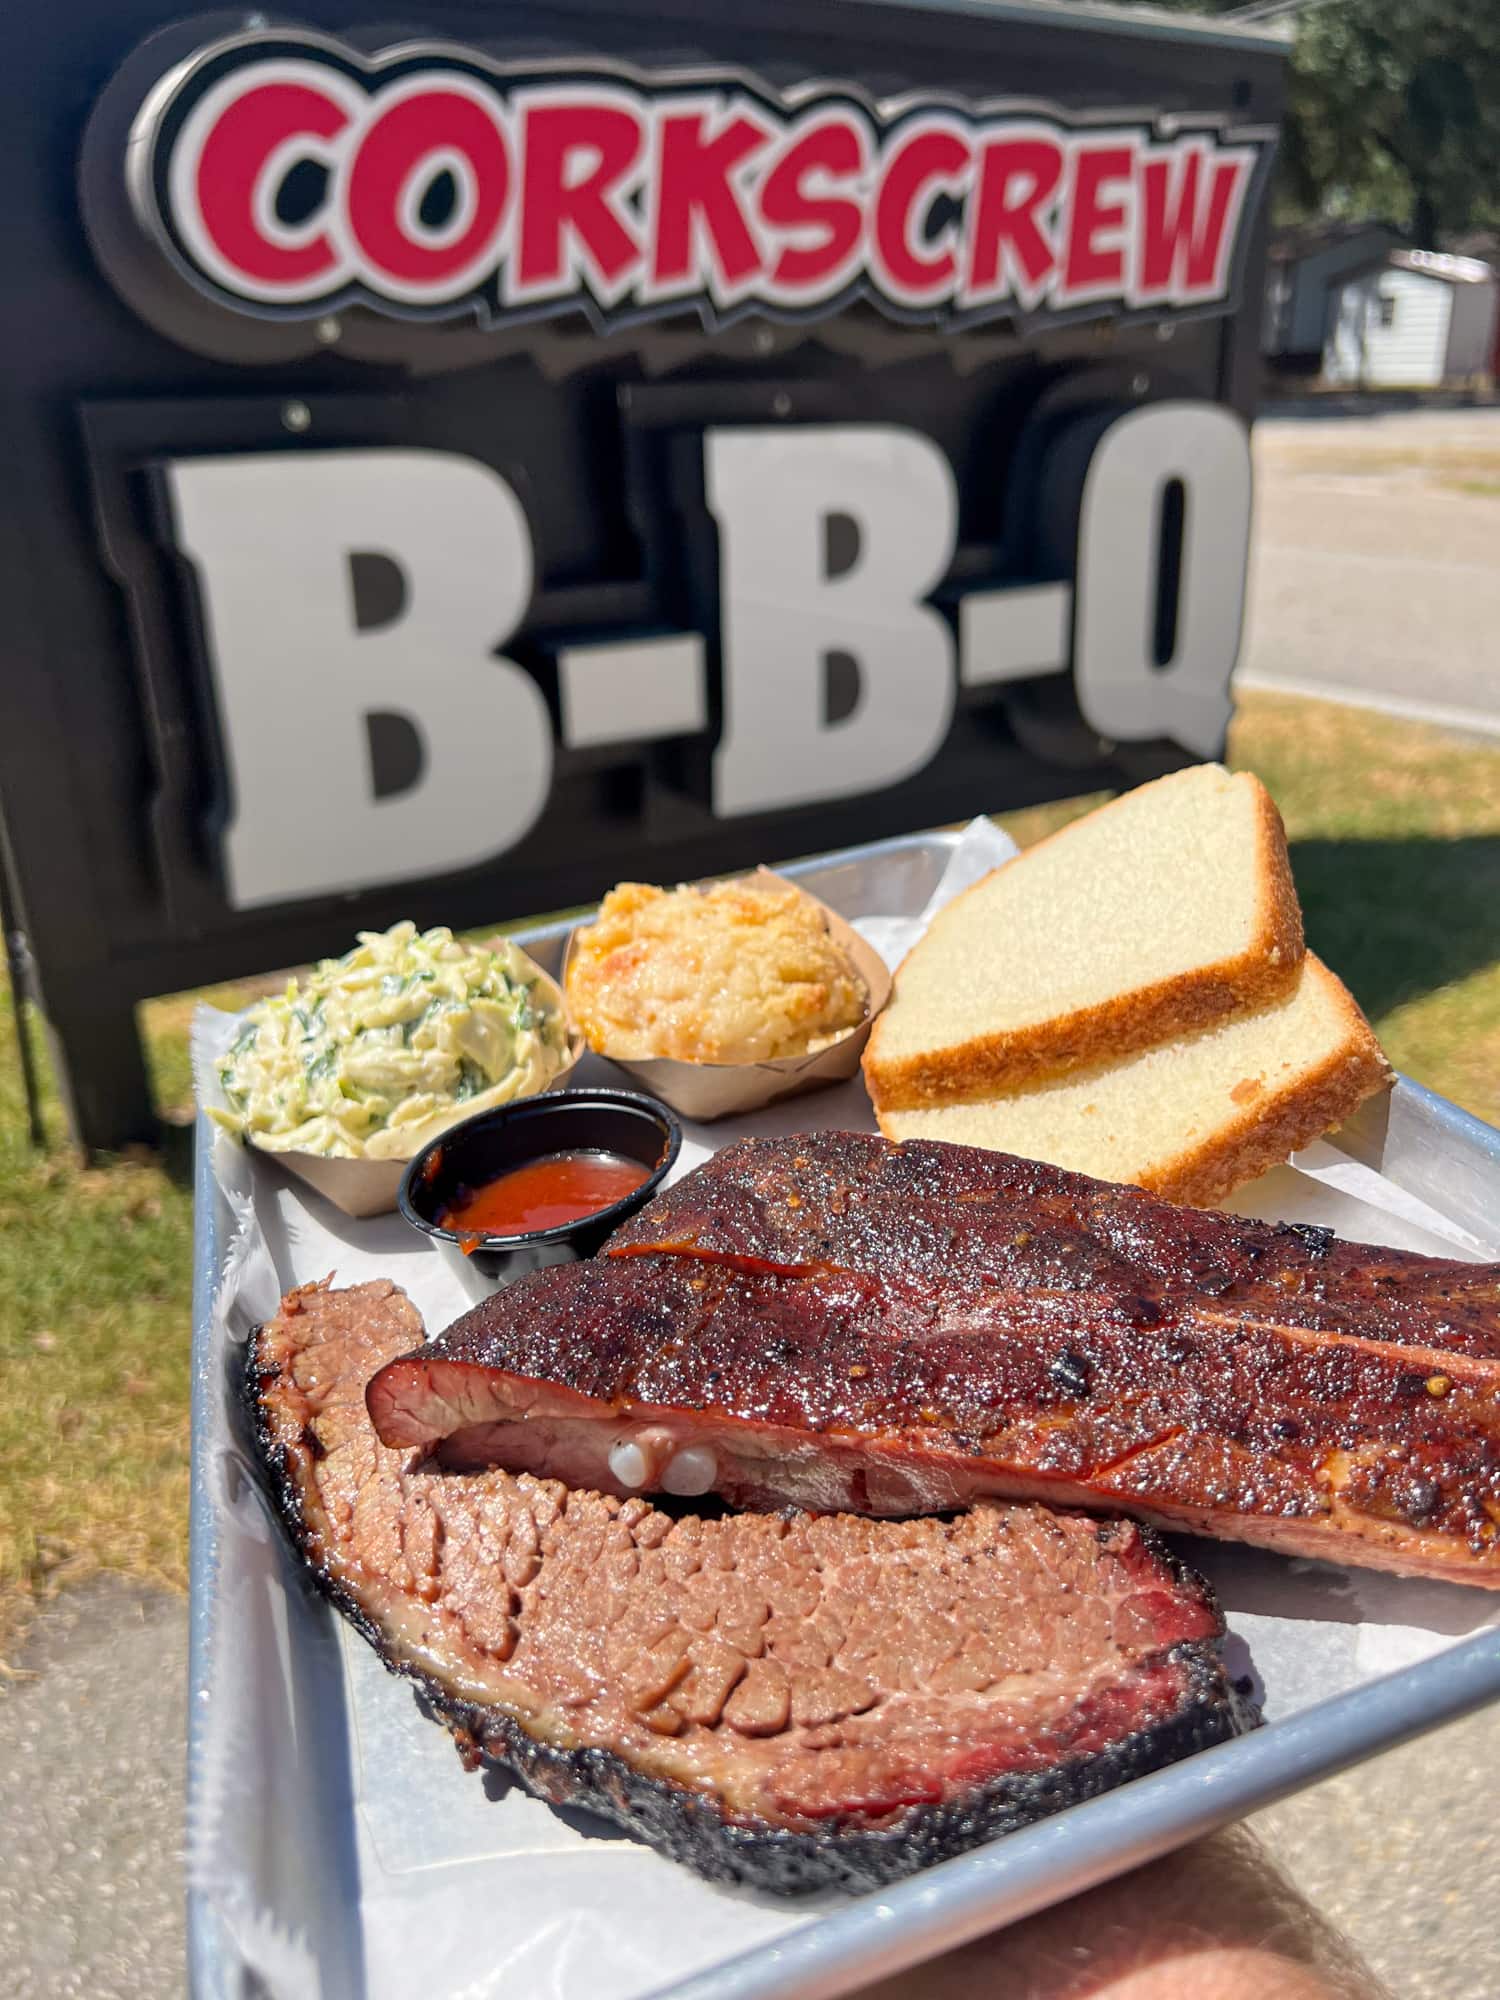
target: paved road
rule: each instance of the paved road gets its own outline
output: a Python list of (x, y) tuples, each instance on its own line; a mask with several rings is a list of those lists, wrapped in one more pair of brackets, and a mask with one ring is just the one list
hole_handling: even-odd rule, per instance
[(186, 1612), (181, 1598), (108, 1579), (64, 1595), (37, 1619), (17, 1663), (36, 1677), (0, 1685), (0, 1988), (12, 2000), (169, 2000), (184, 1992), (181, 1833), (186, 1700)]
[[(0, 1963), (6, 2000), (174, 2000), (184, 1991), (180, 1813), (187, 1619), (181, 1600), (108, 1580), (71, 1593), (44, 1612), (20, 1658), (35, 1676), (0, 1694)], [(1330, 1920), (1352, 1938), (1398, 2000), (1491, 2000), (1500, 1988), (1494, 1945), (1500, 1929), (1500, 1838), (1495, 1831), (1491, 1774), (1500, 1764), (1499, 1709), (1404, 1749), (1257, 1816), (1251, 1824), (1282, 1866)]]
[(1256, 429), (1256, 515), (1242, 679), (1246, 685), (1292, 684), (1438, 706), (1500, 727), (1500, 409), (1446, 412), (1403, 412), (1369, 418), (1263, 419)]

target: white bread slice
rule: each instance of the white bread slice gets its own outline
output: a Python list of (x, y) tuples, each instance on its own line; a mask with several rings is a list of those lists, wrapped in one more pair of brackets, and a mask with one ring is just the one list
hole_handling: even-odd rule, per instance
[(945, 907), (897, 970), (892, 1001), (877, 1020), (863, 1060), (870, 1096), (881, 1111), (978, 1098), (1072, 1068), (1109, 1060), (1286, 994), (1294, 984), (1305, 946), (1280, 814), (1257, 778), (1203, 764), (1151, 782), (1084, 816), (984, 878)]
[(1294, 992), (1279, 1001), (1126, 1059), (981, 1102), (879, 1114), (880, 1129), (891, 1139), (933, 1139), (1003, 1151), (1119, 1182), (1132, 1182), (1179, 1201), (1208, 1206), (1348, 1118), (1363, 1100), (1393, 1080), (1383, 1053), (1351, 994), (1314, 955), (1306, 955)]

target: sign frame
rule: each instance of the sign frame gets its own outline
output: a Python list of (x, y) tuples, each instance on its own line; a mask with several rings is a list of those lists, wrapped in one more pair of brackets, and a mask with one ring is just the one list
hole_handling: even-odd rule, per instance
[[(129, 105), (205, 40), (245, 27), (241, 12), (160, 26), (159, 0), (84, 0), (67, 24), (32, 23), (35, 62), (11, 65), (0, 94), (17, 139), (16, 252), (29, 275), (5, 308), (13, 368), (4, 405), (14, 474), (0, 503), (0, 580), (11, 612), (0, 684), (0, 844), (49, 1023), (74, 1135), (94, 1147), (157, 1135), (132, 1009), (141, 999), (342, 950), (353, 931), (401, 917), (475, 925), (590, 899), (626, 868), (676, 878), (810, 851), (1153, 774), (1185, 758), (1170, 740), (1101, 745), (1058, 685), (1020, 684), (985, 704), (959, 696), (964, 754), (880, 796), (719, 823), (706, 820), (683, 770), (697, 753), (677, 747), (624, 763), (599, 748), (565, 752), (573, 798), (649, 802), (645, 839), (626, 849), (599, 820), (595, 842), (432, 880), (266, 910), (227, 911), (210, 849), (217, 773), (184, 623), (191, 603), (152, 506), (150, 465), (176, 453), (275, 448), (289, 455), (375, 439), (443, 446), (469, 429), (474, 390), (555, 399), (571, 423), (608, 388), (619, 411), (664, 412), (705, 383), (745, 422), (863, 406), (891, 421), (897, 379), (913, 385), (919, 424), (969, 463), (955, 576), (963, 584), (1050, 574), (1008, 545), (1018, 493), (1036, 490), (1020, 413), (1043, 392), (1126, 408), (1181, 394), (1252, 415), (1258, 382), (1254, 311), (946, 334), (853, 311), (811, 327), (755, 316), (717, 330), (675, 321), (599, 334), (580, 320), (485, 331), (462, 320), (422, 328), (419, 356), (402, 328), (356, 310), (293, 323), (226, 319), (184, 284), (166, 312), (144, 307), (157, 276), (119, 171), (109, 187), (100, 163), (129, 136)], [(838, 74), (879, 100), (885, 82), (935, 98), (995, 69), (1026, 78), (1026, 95), (1079, 111), (1150, 101), (1166, 119), (1214, 116), (1233, 129), (1274, 127), (1282, 101), (1284, 48), (1270, 37), (1060, 9), (864, 0), (813, 19), (789, 0), (759, 0), (754, 10), (593, 0), (585, 11), (547, 16), (534, 38), (651, 72), (672, 60), (729, 70), (768, 66), (775, 82)], [(615, 520), (569, 526), (567, 502), (545, 500), (538, 542), (540, 632), (622, 633), (663, 621), (649, 563), (661, 526), (641, 523), (634, 493)], [(432, 0), (422, 26), (437, 41), (484, 39), (472, 6)], [(1252, 216), (1241, 272), (1242, 297), (1254, 296), (1264, 258), (1264, 204)], [(1005, 473), (987, 500), (972, 479), (981, 444)], [(298, 11), (315, 33), (331, 25), (333, 0), (309, 0)], [(995, 385), (981, 429), (968, 390)]]
[[(247, 29), (200, 48), (149, 92), (130, 123), (127, 180), (132, 210), (181, 280), (237, 313), (293, 324), (358, 306), (415, 326), (474, 316), (485, 330), (533, 324), (581, 310), (601, 336), (694, 312), (711, 334), (750, 318), (810, 326), (866, 301), (895, 323), (957, 332), (1001, 320), (1024, 331), (1111, 316), (1221, 314), (1238, 305), (1249, 232), (1274, 149), (1275, 130), (1215, 115), (1191, 118), (1120, 105), (1070, 113), (1043, 99), (907, 92), (881, 101), (857, 85), (829, 78), (778, 92), (742, 66), (676, 67), (654, 72), (624, 61), (562, 57), (501, 61), (474, 47), (415, 37), (368, 54), (344, 40), (310, 31)], [(692, 273), (664, 279), (658, 264), (644, 293), (587, 257), (547, 283), (513, 267), (525, 256), (530, 122), (567, 112), (630, 117), (640, 128), (631, 184), (592, 205), (625, 237), (627, 219), (651, 247), (668, 183), (668, 143), (697, 118), (707, 127), (760, 120), (776, 150), (757, 178), (762, 201), (778, 174), (801, 227), (837, 197), (826, 190), (814, 205), (785, 171), (812, 139), (845, 135), (858, 158), (842, 177), (849, 188), (871, 180), (868, 252), (836, 262), (817, 290), (790, 285), (757, 263), (752, 280), (714, 267), (715, 234), (704, 226), (688, 244)], [(365, 149), (378, 139), (385, 98), (395, 116), (421, 108), (421, 87), (441, 79), (496, 137), (515, 215), (445, 288), (413, 273), (385, 278), (363, 250), (365, 237), (350, 213)], [(330, 139), (326, 169), (343, 193), (324, 202), (343, 255), (316, 281), (235, 271), (209, 225), (194, 184), (218, 131), (260, 94), (314, 93), (326, 76), (330, 118), (363, 128), (336, 167)], [(1120, 280), (1073, 278), (1081, 197), (1075, 188), (1055, 245), (1031, 219), (1044, 188), (1007, 207), (1010, 182), (1037, 170), (993, 161), (1014, 145), (1058, 159), (1058, 171), (1082, 176), (1106, 141), (1148, 182), (1145, 209), (1160, 229), (1193, 198), (1202, 174), (1232, 169), (1210, 277), (1191, 280), (1170, 248), (1165, 276), (1123, 266)], [(972, 256), (954, 298), (922, 299), (882, 250), (878, 218), (892, 169), (926, 141), (972, 149), (972, 189), (961, 205), (979, 231), (987, 204), (1005, 212), (1010, 256), (1028, 241), (1053, 252), (1044, 277), (1006, 269), (998, 248), (991, 280), (980, 290)], [(280, 244), (264, 246), (283, 266), (306, 261), (311, 220)], [(588, 249), (576, 196), (571, 238)], [(1098, 238), (1110, 212), (1095, 188)], [(741, 183), (722, 177), (713, 193), (745, 192)], [(963, 235), (965, 212), (942, 232)], [(821, 132), (814, 122), (821, 112), (838, 116)], [(517, 289), (497, 293), (497, 271)], [(86, 208), (94, 174), (82, 179)], [(853, 192), (836, 198), (854, 211)]]

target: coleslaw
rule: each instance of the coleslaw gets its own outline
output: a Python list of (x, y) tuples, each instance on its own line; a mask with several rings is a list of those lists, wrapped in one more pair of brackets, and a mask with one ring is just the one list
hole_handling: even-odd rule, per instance
[(218, 1071), (226, 1107), (210, 1107), (217, 1123), (263, 1150), (304, 1152), (332, 1158), (407, 1159), (438, 1132), (477, 1111), (545, 1090), (573, 1057), (567, 1016), (557, 986), (524, 952), (502, 940), (489, 947), (464, 943), (443, 926), (420, 932), (407, 920), (382, 933), (360, 933), (357, 945), (341, 958), (321, 961), (307, 976), (250, 1008)]

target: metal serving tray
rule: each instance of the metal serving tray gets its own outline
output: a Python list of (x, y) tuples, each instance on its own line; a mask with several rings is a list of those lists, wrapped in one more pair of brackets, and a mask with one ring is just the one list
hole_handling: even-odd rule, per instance
[[(910, 1966), (1083, 1890), (1364, 1759), (1500, 1698), (1500, 1631), (1490, 1628), (1415, 1664), (1318, 1701), (1314, 1687), (1257, 1731), (925, 1872), (887, 1891), (837, 1905), (773, 1941), (649, 1993), (646, 2000), (823, 2000)], [(225, 1574), (222, 1531), (202, 1450), (213, 1397), (222, 1397), (226, 1359), (215, 1336), (212, 1306), (224, 1266), (232, 1217), (215, 1173), (208, 1126), (200, 1119), (196, 1168), (190, 1694), (187, 1786), (190, 1830), (203, 1809), (212, 1634), (216, 1614), (234, 1580)], [(1343, 1149), (1482, 1238), (1500, 1201), (1500, 1133), (1404, 1079), (1390, 1102), (1371, 1108), (1340, 1136)], [(935, 833), (890, 840), (815, 858), (783, 869), (848, 917), (922, 909), (959, 837)], [(200, 2000), (245, 2000), (268, 1989), (246, 1965), (216, 1898), (197, 1885), (187, 1895), (190, 1990)], [(346, 1791), (330, 1790), (326, 1759), (308, 1756), (305, 1806), (318, 1816), (350, 1811)], [(327, 1709), (342, 1700), (343, 1680), (326, 1666), (312, 1676), (311, 1710), (342, 1739), (348, 1719)], [(555, 970), (569, 921), (516, 932), (517, 941)], [(357, 1945), (328, 1989), (359, 1994), (364, 1982)], [(288, 1623), (331, 1621), (334, 1614), (285, 1592)], [(1400, 1124), (1399, 1158), (1386, 1151), (1390, 1125)]]

